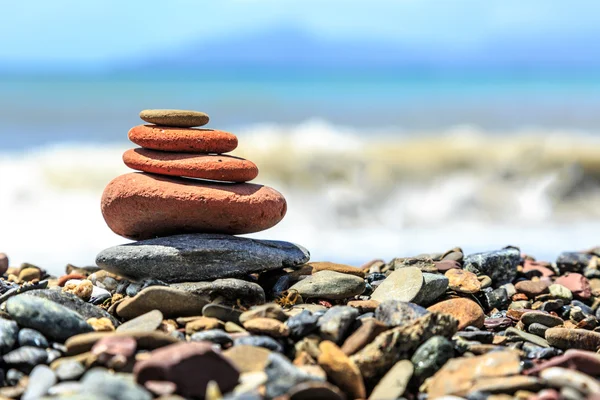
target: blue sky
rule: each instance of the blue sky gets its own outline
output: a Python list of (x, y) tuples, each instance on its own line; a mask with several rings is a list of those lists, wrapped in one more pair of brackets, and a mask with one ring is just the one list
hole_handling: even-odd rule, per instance
[(168, 1), (100, 0), (36, 0), (3, 1), (0, 17), (0, 61), (7, 63), (25, 63), (30, 62), (100, 64), (131, 58), (194, 42), (208, 41), (229, 36), (237, 36), (278, 26), (294, 26), (318, 37), (351, 40), (358, 38), (427, 46), (443, 46), (460, 49), (480, 46), (488, 41), (500, 38), (518, 40), (523, 37), (533, 37), (545, 40), (593, 35), (599, 37), (600, 2), (596, 0), (428, 0), (234, 0), (172, 0)]

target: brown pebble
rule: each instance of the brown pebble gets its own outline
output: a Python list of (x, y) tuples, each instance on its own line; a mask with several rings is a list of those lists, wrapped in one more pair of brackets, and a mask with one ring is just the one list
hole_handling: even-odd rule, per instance
[(247, 321), (243, 323), (243, 327), (248, 331), (255, 334), (261, 334), (268, 335), (274, 337), (285, 337), (289, 336), (289, 328), (282, 322), (278, 320), (270, 318), (255, 318)]
[(238, 144), (237, 136), (223, 131), (208, 129), (183, 128), (146, 125), (140, 125), (132, 128), (127, 135), (131, 141), (144, 148), (161, 151), (191, 153), (214, 153), (218, 154), (227, 153), (234, 150)]
[(339, 388), (353, 399), (362, 399), (366, 397), (366, 391), (362, 377), (359, 369), (341, 349), (333, 342), (326, 340), (319, 344), (319, 348), (321, 352), (318, 358), (318, 363), (325, 371), (332, 382), (336, 384)]
[(449, 281), (447, 286), (452, 290), (464, 293), (470, 294), (479, 292), (481, 289), (481, 283), (478, 278), (477, 275), (469, 271), (464, 270), (460, 269), (449, 269), (444, 274)]
[(526, 280), (524, 281), (520, 281), (515, 284), (515, 288), (520, 292), (524, 294), (529, 298), (533, 298), (547, 292), (551, 282), (543, 280), (532, 281), (530, 280)]
[(344, 353), (349, 356), (354, 354), (359, 351), (372, 341), (381, 333), (389, 329), (385, 324), (373, 318), (363, 320), (362, 325), (351, 334), (344, 342), (341, 348)]
[(57, 286), (63, 287), (66, 283), (67, 281), (72, 280), (82, 280), (86, 278), (87, 277), (83, 275), (78, 273), (70, 273), (72, 274), (67, 274), (60, 277), (57, 282)]
[(18, 278), (20, 282), (29, 282), (35, 280), (39, 280), (41, 277), (41, 272), (38, 268), (32, 267), (26, 267), (28, 268), (23, 268), (19, 273)]
[(224, 328), (224, 323), (216, 318), (202, 316), (191, 321), (185, 324), (185, 328), (186, 334), (191, 335), (196, 332), (201, 331), (215, 329), (220, 329)]
[(485, 314), (479, 305), (473, 301), (465, 298), (453, 298), (455, 299), (446, 300), (431, 306), (427, 308), (429, 311), (434, 312), (449, 314), (456, 318), (459, 322), (458, 330), (462, 330), (468, 326), (474, 326), (478, 328), (482, 328), (485, 320)]
[(367, 313), (370, 312), (374, 312), (379, 305), (381, 303), (375, 300), (351, 300), (345, 305), (352, 307), (357, 308), (361, 314)]

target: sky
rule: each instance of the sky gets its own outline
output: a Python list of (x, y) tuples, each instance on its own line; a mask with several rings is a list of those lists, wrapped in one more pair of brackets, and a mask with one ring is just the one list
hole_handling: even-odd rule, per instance
[(0, 0), (2, 8), (0, 15), (0, 62), (7, 64), (23, 64), (40, 62), (62, 64), (101, 64), (136, 58), (186, 44), (237, 36), (283, 26), (292, 26), (322, 38), (351, 40), (355, 39), (405, 43), (410, 45), (443, 46), (457, 49), (480, 46), (490, 40), (531, 37), (547, 40), (594, 35), (599, 36), (600, 1), (594, 0), (487, 0), (272, 0), (172, 0), (168, 1), (146, 0), (22, 0), (16, 1)]

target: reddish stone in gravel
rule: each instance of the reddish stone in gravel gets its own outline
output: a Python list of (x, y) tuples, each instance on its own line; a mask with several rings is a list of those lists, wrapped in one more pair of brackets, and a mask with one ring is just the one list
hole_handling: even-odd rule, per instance
[(586, 374), (593, 376), (597, 375), (600, 370), (600, 355), (594, 352), (574, 349), (569, 349), (564, 354), (543, 362), (540, 364), (530, 369), (523, 372), (526, 375), (536, 375), (543, 370), (552, 367), (559, 367), (573, 369)]
[(70, 274), (64, 275), (58, 278), (57, 285), (61, 287), (63, 287), (68, 280), (75, 279), (82, 280), (86, 278), (84, 275), (76, 273), (72, 273)]
[(237, 147), (238, 141), (236, 136), (230, 133), (222, 131), (209, 129), (184, 128), (147, 125), (139, 125), (131, 129), (128, 134), (130, 140), (142, 147), (149, 149), (164, 151), (194, 153), (215, 153), (219, 154), (229, 152), (233, 150)]
[(8, 269), (9, 265), (9, 261), (8, 256), (4, 253), (0, 253), (0, 275), (4, 275)]
[(453, 260), (444, 260), (442, 261), (438, 261), (434, 262), (435, 265), (438, 271), (443, 272), (444, 272), (451, 269), (460, 269), (461, 267), (459, 263), (457, 261)]
[(526, 281), (521, 281), (515, 284), (515, 288), (516, 288), (518, 292), (524, 293), (528, 298), (533, 298), (544, 293), (548, 292), (548, 288), (551, 283), (544, 280), (530, 281), (532, 280), (524, 280)]
[(485, 314), (479, 305), (473, 301), (465, 298), (453, 298), (455, 299), (446, 300), (431, 306), (427, 309), (432, 312), (436, 312), (451, 315), (459, 321), (458, 330), (462, 330), (468, 326), (474, 326), (481, 329), (484, 326)]
[(188, 343), (180, 343), (164, 347), (152, 352), (148, 359), (136, 363), (133, 372), (138, 383), (143, 385), (149, 382), (151, 386), (158, 382), (170, 382), (176, 393), (187, 398), (192, 397), (204, 398), (209, 381), (215, 381), (223, 393), (228, 392), (236, 386), (239, 377), (239, 373), (229, 360), (213, 350), (212, 344), (208, 342), (192, 342)]
[(524, 263), (523, 269), (523, 273), (527, 274), (529, 276), (533, 275), (534, 276), (550, 277), (555, 275), (554, 271), (549, 268), (550, 264), (546, 262), (542, 262), (534, 261), (527, 258)]
[(363, 321), (361, 326), (357, 329), (346, 339), (341, 348), (342, 351), (347, 355), (352, 355), (364, 348), (368, 344), (372, 342), (379, 334), (391, 328), (383, 323), (373, 318), (370, 318)]
[(172, 178), (142, 173), (131, 173), (115, 178), (106, 188), (103, 194), (101, 208), (105, 221), (114, 232), (124, 237), (136, 240), (187, 233), (209, 233), (242, 234), (262, 231), (275, 225), (284, 217), (287, 207), (284, 197), (278, 192), (266, 186), (244, 183), (210, 183), (181, 178)]
[(258, 167), (250, 161), (236, 157), (223, 155), (193, 154), (165, 152), (140, 148), (127, 150), (123, 156), (124, 163), (129, 167), (136, 170), (164, 175), (196, 178), (220, 181), (239, 182), (245, 182), (254, 179), (258, 174)]
[(589, 299), (591, 296), (591, 287), (588, 280), (582, 275), (578, 273), (568, 273), (556, 279), (555, 283), (562, 285), (569, 289), (573, 294), (573, 295), (582, 299)]

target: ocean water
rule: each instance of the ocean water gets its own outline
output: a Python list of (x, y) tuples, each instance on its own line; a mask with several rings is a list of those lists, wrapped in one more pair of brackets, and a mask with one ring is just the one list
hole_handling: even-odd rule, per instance
[(467, 253), (518, 244), (523, 251), (551, 261), (561, 250), (578, 250), (598, 245), (600, 222), (600, 113), (600, 78), (592, 75), (426, 74), (357, 71), (308, 73), (300, 71), (282, 73), (211, 71), (202, 74), (185, 72), (119, 73), (102, 76), (0, 76), (0, 251), (8, 253), (12, 264), (32, 262), (60, 274), (66, 264), (91, 265), (100, 249), (127, 241), (112, 233), (102, 219), (99, 206), (102, 190), (111, 179), (128, 171), (121, 161), (122, 152), (134, 145), (127, 142), (127, 129), (141, 122), (136, 114), (144, 108), (180, 108), (204, 110), (211, 115), (210, 127), (232, 131), (241, 142), (234, 154), (253, 160), (261, 170), (256, 182), (273, 186), (288, 199), (288, 214), (278, 226), (250, 237), (285, 240), (302, 244), (310, 250), (314, 259), (360, 264), (374, 258), (388, 259), (462, 246)]

